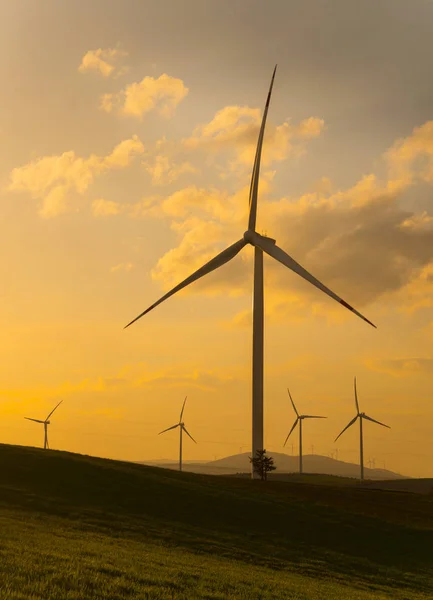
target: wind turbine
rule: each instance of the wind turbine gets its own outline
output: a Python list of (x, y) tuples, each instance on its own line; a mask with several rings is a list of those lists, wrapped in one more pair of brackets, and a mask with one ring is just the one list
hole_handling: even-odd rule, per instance
[(355, 423), (359, 417), (360, 429), (360, 479), (363, 480), (364, 478), (364, 464), (363, 441), (363, 419), (370, 421), (385, 427), (390, 428), (389, 426), (382, 423), (368, 416), (364, 412), (360, 412), (357, 394), (356, 377), (354, 379), (354, 387), (355, 401), (357, 413), (356, 415), (341, 432), (334, 441), (337, 441), (342, 434), (350, 427)]
[(187, 430), (184, 423), (182, 422), (182, 418), (187, 398), (186, 396), (182, 406), (180, 415), (179, 422), (175, 425), (168, 428), (162, 431), (157, 435), (159, 435), (170, 430), (176, 429), (178, 426), (180, 429), (180, 440), (179, 461), (179, 471), (182, 471), (182, 437), (183, 431), (196, 443), (197, 443)]
[[(263, 252), (290, 269), (374, 327), (376, 326), (318, 280), (306, 270), (290, 256), (276, 245), (276, 240), (259, 234), (256, 230), (256, 221), (261, 157), (266, 120), (276, 71), (275, 65), (266, 102), (262, 121), (259, 133), (251, 180), (249, 196), (249, 210), (248, 227), (242, 238), (224, 250), (168, 292), (124, 327), (128, 327), (170, 297), (187, 286), (222, 266), (231, 260), (248, 244), (254, 247), (253, 319), (252, 385), (252, 455), (256, 457), (256, 451), (264, 449), (263, 430), (263, 379), (264, 315), (263, 262)], [(256, 476), (252, 470), (252, 477)]]
[(310, 418), (317, 418), (319, 419), (328, 418), (323, 416), (307, 415), (299, 415), (293, 400), (290, 392), (288, 387), (287, 390), (294, 410), (296, 414), (296, 419), (284, 443), (284, 447), (285, 446), (291, 434), (294, 430), (299, 421), (299, 471), (302, 475), (303, 471), (303, 466), (302, 443), (302, 425), (303, 419)]
[(25, 419), (35, 422), (40, 423), (44, 425), (44, 449), (49, 449), (48, 438), (48, 425), (50, 424), (50, 420), (49, 420), (51, 416), (58, 407), (63, 401), (62, 399), (54, 408), (49, 414), (45, 420), (41, 420), (25, 417)]

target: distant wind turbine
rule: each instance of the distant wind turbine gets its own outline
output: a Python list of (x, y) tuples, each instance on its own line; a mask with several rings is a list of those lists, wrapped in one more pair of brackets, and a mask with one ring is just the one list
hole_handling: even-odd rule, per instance
[(40, 423), (44, 425), (44, 449), (49, 449), (48, 438), (48, 426), (50, 423), (50, 418), (54, 412), (63, 401), (62, 399), (54, 408), (49, 414), (45, 420), (41, 420), (25, 417), (25, 419), (35, 422)]
[(354, 386), (355, 402), (356, 406), (357, 414), (340, 433), (335, 440), (336, 442), (341, 435), (359, 419), (360, 427), (360, 479), (363, 480), (364, 478), (364, 463), (363, 440), (363, 419), (370, 421), (387, 428), (391, 428), (389, 426), (382, 423), (368, 416), (364, 412), (360, 413), (357, 394), (356, 377), (354, 379)]
[(180, 415), (179, 422), (175, 425), (168, 428), (162, 431), (157, 435), (159, 435), (170, 430), (176, 429), (178, 426), (180, 429), (180, 438), (179, 459), (179, 471), (182, 471), (182, 437), (183, 431), (195, 442), (193, 443), (197, 443), (195, 439), (190, 435), (186, 428), (184, 423), (182, 421), (183, 414), (187, 397), (185, 397), (182, 407)]
[(249, 210), (248, 227), (241, 239), (224, 250), (168, 292), (124, 327), (128, 327), (174, 294), (232, 260), (248, 243), (254, 247), (253, 319), (252, 385), (252, 455), (256, 456), (257, 450), (263, 450), (264, 446), (263, 407), (263, 378), (264, 317), (263, 260), (263, 253), (267, 254), (287, 267), (330, 297), (374, 327), (375, 325), (318, 280), (305, 269), (283, 250), (276, 245), (276, 240), (259, 234), (256, 230), (256, 221), (261, 157), (266, 121), (276, 70), (275, 66), (267, 98), (259, 134), (253, 169), (249, 195)]
[(291, 434), (294, 430), (299, 421), (299, 471), (302, 475), (303, 471), (303, 466), (302, 443), (302, 423), (303, 419), (310, 418), (317, 418), (319, 419), (328, 418), (323, 416), (307, 415), (299, 415), (293, 400), (290, 392), (288, 387), (287, 390), (294, 410), (297, 416), (295, 421), (284, 443), (284, 447), (285, 446)]

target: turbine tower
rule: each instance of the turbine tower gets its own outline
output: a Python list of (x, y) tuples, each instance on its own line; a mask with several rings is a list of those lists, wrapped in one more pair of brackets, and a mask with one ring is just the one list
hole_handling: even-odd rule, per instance
[[(276, 245), (276, 240), (259, 234), (256, 230), (256, 221), (261, 157), (266, 120), (276, 71), (275, 65), (266, 102), (262, 121), (259, 133), (251, 180), (249, 196), (249, 210), (248, 227), (241, 239), (224, 250), (168, 292), (124, 327), (128, 327), (170, 297), (187, 286), (222, 266), (231, 260), (248, 244), (254, 246), (253, 318), (252, 387), (252, 455), (256, 456), (257, 450), (264, 450), (263, 420), (263, 379), (264, 361), (263, 357), (264, 337), (264, 300), (263, 277), (263, 252), (278, 261), (365, 321), (374, 327), (376, 326), (313, 276), (290, 256)], [(252, 477), (256, 476), (252, 469)]]
[(25, 419), (35, 422), (40, 423), (44, 425), (44, 449), (49, 449), (48, 438), (48, 425), (50, 424), (50, 420), (49, 420), (51, 416), (58, 407), (63, 401), (62, 399), (54, 408), (49, 414), (45, 420), (41, 420), (25, 417)]
[(363, 419), (373, 422), (387, 428), (391, 428), (389, 426), (382, 423), (368, 416), (364, 412), (360, 412), (357, 394), (356, 377), (354, 379), (354, 386), (355, 402), (357, 413), (356, 415), (341, 432), (334, 441), (337, 441), (342, 434), (350, 427), (355, 423), (359, 417), (360, 431), (360, 479), (364, 481), (364, 461), (363, 438)]
[(187, 397), (185, 397), (182, 407), (180, 415), (179, 422), (175, 425), (168, 428), (162, 431), (157, 435), (159, 435), (170, 430), (176, 429), (178, 426), (180, 429), (180, 437), (179, 458), (179, 471), (182, 471), (182, 437), (183, 431), (195, 442), (193, 443), (197, 443), (187, 430), (184, 423), (182, 421), (183, 414)]
[(307, 415), (299, 415), (293, 400), (290, 392), (288, 387), (287, 390), (294, 410), (296, 415), (296, 419), (284, 443), (284, 447), (285, 446), (291, 434), (294, 430), (299, 421), (299, 473), (302, 474), (303, 472), (303, 465), (302, 442), (302, 425), (303, 419), (310, 418), (315, 418), (319, 419), (328, 418), (323, 416)]

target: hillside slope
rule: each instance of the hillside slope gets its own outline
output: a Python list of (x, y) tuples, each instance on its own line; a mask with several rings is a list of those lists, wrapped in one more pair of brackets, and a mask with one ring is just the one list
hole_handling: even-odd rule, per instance
[(111, 598), (232, 599), (302, 598), (307, 599), (428, 598), (433, 585), (433, 498), (402, 493), (308, 484), (273, 482), (265, 485), (260, 482), (191, 474), (53, 451), (0, 445), (0, 597), (15, 599)]

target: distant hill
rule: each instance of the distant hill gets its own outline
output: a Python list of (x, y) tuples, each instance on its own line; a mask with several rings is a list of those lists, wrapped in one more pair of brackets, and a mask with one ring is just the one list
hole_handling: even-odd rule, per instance
[[(196, 461), (185, 462), (183, 466), (185, 471), (207, 474), (218, 474), (225, 475), (249, 472), (251, 467), (249, 459), (250, 453), (243, 453), (208, 462)], [(345, 462), (319, 455), (310, 454), (303, 457), (303, 469), (305, 473), (311, 473), (333, 475), (342, 477), (359, 478), (359, 464)], [(296, 473), (299, 468), (299, 457), (276, 452), (268, 452), (273, 458), (278, 473)], [(364, 468), (365, 479), (378, 480), (409, 479), (408, 477), (385, 469), (376, 469)], [(158, 464), (167, 468), (178, 469), (178, 464), (175, 460), (171, 463), (167, 462), (163, 464), (156, 461), (144, 461), (140, 464), (156, 465)]]

